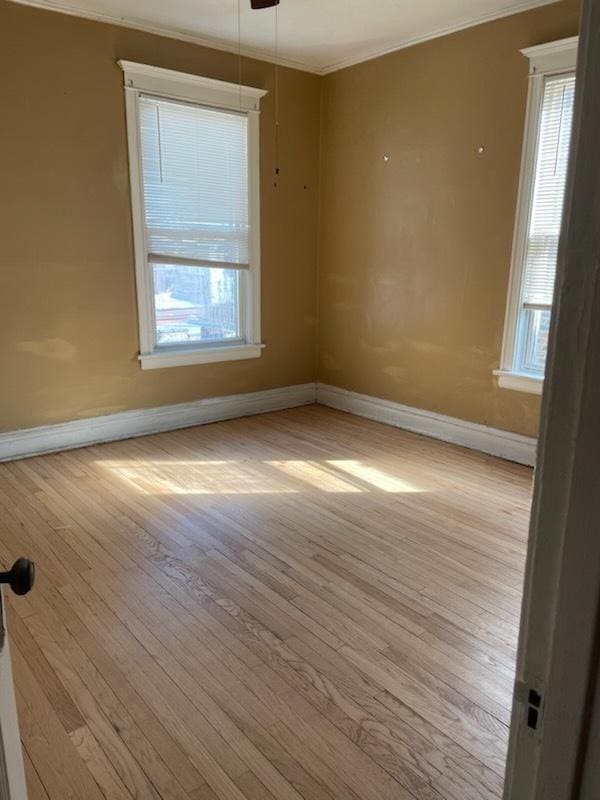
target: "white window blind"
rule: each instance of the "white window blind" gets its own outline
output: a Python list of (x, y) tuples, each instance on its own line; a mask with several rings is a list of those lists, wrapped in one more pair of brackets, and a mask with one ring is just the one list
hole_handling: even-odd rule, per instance
[(575, 91), (575, 75), (548, 77), (545, 83), (540, 124), (533, 191), (524, 262), (522, 301), (525, 308), (536, 309), (549, 309), (552, 303), (555, 278), (558, 246), (567, 175)]
[(243, 269), (249, 266), (248, 116), (244, 114), (141, 95), (139, 99), (140, 130), (143, 172), (143, 197), (149, 263), (224, 267)]
[(546, 364), (559, 243), (568, 169), (575, 97), (575, 78), (578, 43), (577, 37), (570, 38), (526, 48), (520, 52), (529, 59), (529, 86), (520, 181), (502, 350), (499, 368), (494, 371), (502, 388), (541, 394)]
[(260, 292), (260, 102), (266, 90), (122, 60), (118, 64), (124, 72), (140, 346), (139, 360), (144, 370), (259, 358), (262, 354)]

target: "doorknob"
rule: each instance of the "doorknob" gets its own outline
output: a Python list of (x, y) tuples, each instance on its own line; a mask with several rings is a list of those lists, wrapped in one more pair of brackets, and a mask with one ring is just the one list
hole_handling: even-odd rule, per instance
[(0, 572), (0, 584), (5, 583), (9, 585), (14, 593), (18, 595), (25, 595), (31, 590), (34, 584), (35, 576), (35, 566), (34, 562), (26, 558), (19, 558), (14, 563), (11, 569), (5, 572)]

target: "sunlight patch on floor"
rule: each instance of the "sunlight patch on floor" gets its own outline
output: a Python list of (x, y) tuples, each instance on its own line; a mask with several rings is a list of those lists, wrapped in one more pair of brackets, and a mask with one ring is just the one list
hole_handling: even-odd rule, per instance
[(228, 495), (295, 494), (313, 489), (326, 493), (343, 494), (367, 493), (378, 490), (390, 493), (417, 493), (425, 490), (407, 481), (356, 460), (330, 460), (322, 462), (295, 459), (273, 460), (153, 460), (98, 460), (97, 464), (123, 479), (140, 493), (152, 495)]
[(206, 463), (195, 463), (182, 469), (180, 465), (174, 469), (157, 466), (152, 462), (137, 465), (125, 464), (102, 465), (144, 494), (159, 495), (169, 494), (176, 495), (224, 495), (293, 494), (298, 492), (295, 488), (253, 469), (247, 464), (239, 464), (233, 461)]
[(341, 479), (317, 464), (313, 462), (298, 460), (287, 460), (283, 461), (270, 461), (266, 463), (281, 470), (287, 475), (298, 480), (303, 481), (320, 490), (327, 493), (362, 493), (362, 489), (348, 482)]
[(425, 490), (409, 482), (388, 474), (374, 467), (368, 466), (357, 460), (332, 460), (327, 463), (342, 471), (347, 473), (385, 492), (396, 493), (419, 493)]

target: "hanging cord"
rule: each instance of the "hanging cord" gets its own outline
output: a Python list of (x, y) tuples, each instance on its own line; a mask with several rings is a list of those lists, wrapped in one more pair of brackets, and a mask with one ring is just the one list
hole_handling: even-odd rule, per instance
[(279, 165), (279, 37), (278, 14), (278, 4), (275, 7), (275, 174), (279, 175), (280, 170)]
[(156, 104), (157, 135), (158, 154), (159, 160), (159, 175), (161, 185), (164, 181), (163, 168), (162, 141), (161, 126), (160, 107)]
[(238, 74), (239, 96), (239, 110), (242, 111), (243, 102), (242, 101), (242, 64), (241, 41), (241, 0), (237, 0), (237, 27), (238, 49)]
[(557, 140), (557, 145), (556, 149), (554, 169), (553, 173), (556, 177), (558, 166), (559, 157), (564, 117), (565, 101), (566, 87), (563, 86), (561, 100), (561, 107), (559, 128)]

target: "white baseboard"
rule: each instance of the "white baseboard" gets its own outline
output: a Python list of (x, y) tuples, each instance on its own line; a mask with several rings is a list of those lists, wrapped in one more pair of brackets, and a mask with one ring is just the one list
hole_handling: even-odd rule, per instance
[(314, 403), (316, 399), (316, 388), (314, 383), (217, 398), (210, 398), (182, 404), (130, 411), (39, 427), (8, 432), (0, 434), (0, 461), (4, 461), (33, 456), (45, 453), (76, 448), (97, 443), (137, 437), (154, 433), (269, 412)]
[(535, 465), (537, 443), (535, 439), (338, 388), (322, 384), (311, 383), (263, 391), (200, 400), (182, 404), (130, 411), (28, 429), (0, 433), (0, 462), (104, 442), (124, 439), (306, 405), (314, 402), (397, 427), (527, 465)]
[(317, 403), (390, 425), (527, 465), (535, 465), (537, 443), (536, 439), (415, 408), (323, 384), (317, 384)]

